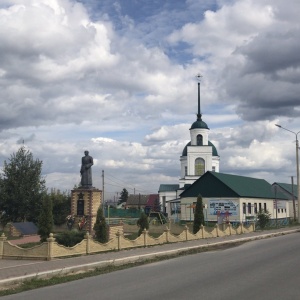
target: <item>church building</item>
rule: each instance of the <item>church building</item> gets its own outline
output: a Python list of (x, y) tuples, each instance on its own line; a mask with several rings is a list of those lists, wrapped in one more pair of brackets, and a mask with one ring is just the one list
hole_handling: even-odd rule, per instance
[(170, 213), (167, 209), (167, 202), (173, 200), (174, 204), (179, 202), (179, 196), (187, 187), (191, 185), (207, 171), (219, 172), (219, 166), (220, 158), (216, 148), (209, 140), (209, 129), (206, 123), (202, 120), (202, 116), (200, 108), (200, 82), (198, 82), (198, 107), (197, 120), (191, 125), (190, 132), (190, 141), (184, 148), (180, 160), (181, 169), (179, 183), (177, 184), (161, 184), (158, 192), (161, 205), (165, 212)]

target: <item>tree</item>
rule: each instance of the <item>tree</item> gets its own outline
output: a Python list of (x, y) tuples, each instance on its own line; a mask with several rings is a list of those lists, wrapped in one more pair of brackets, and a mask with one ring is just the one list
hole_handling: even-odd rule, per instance
[(138, 218), (137, 224), (139, 227), (138, 236), (140, 236), (145, 229), (148, 230), (149, 228), (149, 223), (147, 215), (143, 212), (142, 212), (139, 219)]
[(202, 196), (199, 194), (197, 198), (196, 206), (195, 211), (193, 227), (193, 233), (195, 234), (200, 230), (201, 224), (204, 225), (205, 219), (204, 221), (203, 204)]
[(257, 213), (257, 223), (260, 228), (261, 229), (263, 230), (267, 225), (270, 220), (271, 216), (271, 214), (267, 211), (269, 210), (263, 210)]
[(125, 187), (124, 189), (123, 187), (123, 189), (120, 194), (120, 197), (118, 205), (119, 204), (120, 204), (124, 202), (127, 202), (128, 198), (128, 192)]
[(45, 242), (49, 236), (52, 230), (53, 224), (52, 204), (52, 201), (50, 197), (44, 197), (42, 204), (41, 211), (38, 220), (38, 233), (40, 237), (41, 242)]
[(45, 180), (41, 177), (42, 167), (42, 161), (38, 160), (39, 159), (34, 160), (32, 153), (23, 146), (16, 153), (12, 154), (8, 162), (4, 161), (3, 172), (1, 176), (0, 185), (1, 194), (0, 203), (0, 211), (2, 211), (2, 221), (6, 223), (10, 221), (13, 222), (28, 221), (37, 222), (42, 202), (42, 197), (45, 191)]
[(70, 193), (64, 192), (62, 193), (58, 190), (52, 189), (50, 193), (51, 194), (47, 194), (47, 197), (51, 198), (53, 207), (53, 220), (55, 225), (61, 225), (65, 223), (67, 217), (70, 213), (71, 209), (71, 197)]
[(103, 215), (103, 209), (101, 205), (98, 209), (97, 214), (96, 221), (94, 225), (93, 229), (95, 232), (95, 239), (98, 241), (102, 243), (104, 243), (108, 242), (108, 226), (106, 223), (105, 217)]

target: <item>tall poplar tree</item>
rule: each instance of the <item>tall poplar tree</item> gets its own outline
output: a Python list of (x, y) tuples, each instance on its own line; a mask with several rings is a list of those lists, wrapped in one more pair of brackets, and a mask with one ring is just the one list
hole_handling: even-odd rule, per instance
[(0, 210), (2, 213), (1, 218), (3, 223), (11, 222), (30, 221), (37, 223), (41, 207), (42, 200), (42, 196), (46, 189), (45, 186), (45, 179), (41, 177), (42, 169), (42, 161), (33, 158), (32, 153), (23, 146), (17, 152), (12, 154), (8, 162), (4, 160), (3, 170), (0, 181)]

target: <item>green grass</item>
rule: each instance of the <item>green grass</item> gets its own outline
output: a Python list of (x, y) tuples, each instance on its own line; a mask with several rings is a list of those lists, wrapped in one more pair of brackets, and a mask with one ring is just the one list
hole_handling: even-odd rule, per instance
[(20, 244), (16, 245), (22, 248), (31, 248), (33, 247), (41, 244), (41, 242), (31, 242), (29, 243)]
[[(137, 231), (136, 233), (130, 233), (125, 235), (126, 238), (131, 240), (135, 240), (138, 236), (138, 235)], [(149, 235), (154, 238), (156, 238), (160, 237), (163, 233), (150, 233)]]

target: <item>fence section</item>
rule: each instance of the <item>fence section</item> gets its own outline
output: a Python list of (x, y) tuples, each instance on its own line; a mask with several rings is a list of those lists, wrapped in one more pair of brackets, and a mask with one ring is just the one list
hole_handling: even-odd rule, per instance
[(78, 255), (85, 255), (110, 251), (118, 251), (125, 249), (139, 247), (145, 247), (153, 245), (159, 245), (167, 243), (172, 243), (188, 241), (200, 239), (247, 233), (255, 231), (255, 224), (253, 223), (246, 227), (242, 224), (238, 227), (234, 229), (231, 224), (217, 225), (214, 228), (201, 226), (200, 230), (195, 234), (191, 233), (186, 225), (184, 229), (180, 234), (176, 235), (170, 232), (168, 226), (161, 235), (157, 238), (152, 237), (146, 230), (137, 238), (134, 240), (127, 239), (122, 231), (118, 231), (109, 241), (110, 242), (103, 244), (95, 241), (88, 233), (81, 242), (73, 247), (66, 247), (58, 244), (51, 233), (46, 242), (34, 247), (25, 249), (15, 245), (12, 245), (7, 239), (3, 233), (0, 239), (0, 259), (7, 259), (11, 258), (20, 259), (33, 259), (50, 260), (56, 258), (68, 257)]

